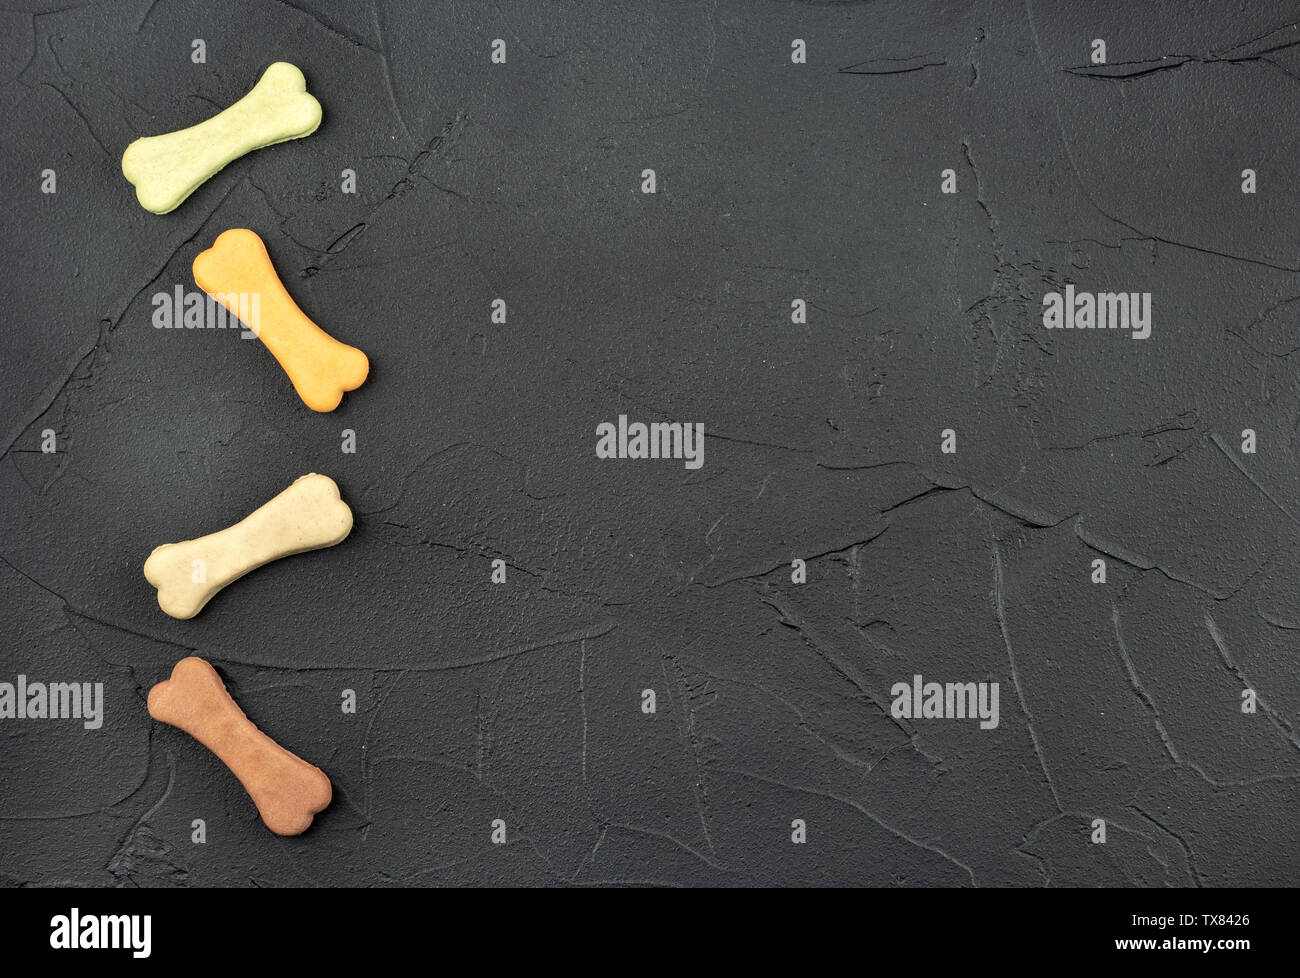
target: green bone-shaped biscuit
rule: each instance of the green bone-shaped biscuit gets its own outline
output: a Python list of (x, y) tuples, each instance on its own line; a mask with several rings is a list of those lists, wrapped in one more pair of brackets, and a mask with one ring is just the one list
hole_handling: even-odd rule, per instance
[(232, 161), (249, 152), (276, 143), (306, 136), (317, 130), (323, 114), (318, 100), (306, 91), (306, 81), (299, 68), (283, 61), (270, 64), (256, 85), (243, 98), (210, 119), (186, 129), (135, 140), (125, 150), (122, 160), (123, 175), (135, 186), (140, 204), (152, 213), (165, 214), (176, 208), (198, 187)]

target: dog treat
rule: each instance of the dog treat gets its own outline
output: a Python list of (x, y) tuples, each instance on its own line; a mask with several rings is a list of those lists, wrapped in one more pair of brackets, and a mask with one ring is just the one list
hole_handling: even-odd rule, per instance
[[(212, 247), (200, 253), (192, 263), (196, 284), (244, 322), (261, 339), (289, 376), (296, 391), (307, 406), (316, 412), (332, 412), (340, 403), (343, 393), (358, 388), (368, 376), (369, 360), (363, 351), (334, 339), (305, 315), (285, 290), (275, 270), (261, 238), (249, 229), (230, 229), (219, 235)], [(252, 308), (257, 308), (257, 315), (248, 315)]]
[(353, 525), (352, 513), (332, 478), (318, 474), (307, 474), (233, 526), (193, 540), (162, 545), (154, 549), (143, 566), (146, 579), (158, 589), (157, 597), (160, 608), (175, 619), (193, 618), (219, 590), (250, 571), (278, 558), (335, 545), (347, 536)]
[(128, 181), (136, 187), (138, 201), (146, 210), (163, 215), (175, 209), (198, 187), (232, 161), (256, 149), (311, 134), (318, 128), (322, 115), (320, 103), (306, 91), (306, 81), (301, 71), (291, 63), (277, 62), (268, 67), (256, 85), (243, 98), (208, 120), (186, 129), (135, 140), (124, 151), (121, 170)]
[(216, 670), (202, 657), (186, 657), (176, 664), (169, 679), (154, 686), (148, 696), (148, 711), (154, 719), (182, 729), (206, 746), (230, 769), (247, 790), (267, 828), (279, 835), (299, 835), (311, 825), (314, 815), (328, 806), (332, 799), (331, 781), (321, 770), (280, 746), (249, 720), (230, 695)]

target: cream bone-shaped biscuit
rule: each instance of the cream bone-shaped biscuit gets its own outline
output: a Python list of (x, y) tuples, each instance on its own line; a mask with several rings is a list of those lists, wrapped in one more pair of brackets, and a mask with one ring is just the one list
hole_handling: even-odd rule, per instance
[(189, 656), (176, 664), (169, 679), (154, 686), (147, 697), (148, 712), (155, 719), (184, 730), (213, 752), (243, 784), (267, 827), (278, 835), (299, 835), (309, 827), (316, 813), (327, 807), (332, 799), (332, 783), (322, 771), (279, 745), (251, 722), (230, 695), (216, 670), (203, 658)]
[(303, 402), (315, 412), (329, 412), (338, 407), (344, 393), (360, 386), (368, 376), (369, 361), (365, 353), (332, 337), (302, 312), (280, 281), (262, 239), (250, 229), (236, 228), (221, 233), (212, 246), (195, 257), (192, 268), (196, 284), (237, 316), (251, 320), (245, 322), (282, 366)]
[(323, 114), (318, 100), (307, 92), (304, 74), (294, 65), (280, 61), (269, 66), (254, 87), (233, 105), (203, 122), (185, 129), (135, 140), (124, 151), (121, 168), (126, 179), (135, 186), (140, 205), (155, 214), (165, 214), (175, 209), (195, 190), (233, 160), (259, 148), (312, 134), (319, 126)]
[(297, 479), (293, 484), (239, 522), (220, 531), (192, 540), (161, 545), (153, 550), (143, 566), (146, 579), (157, 588), (158, 605), (166, 614), (182, 620), (194, 617), (220, 589), (253, 570), (281, 557), (332, 546), (342, 541), (352, 529), (353, 515), (332, 478), (310, 473)]

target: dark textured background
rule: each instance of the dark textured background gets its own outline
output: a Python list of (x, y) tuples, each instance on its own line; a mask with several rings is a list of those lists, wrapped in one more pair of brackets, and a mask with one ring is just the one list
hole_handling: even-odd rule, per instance
[[(1296, 502), (1300, 296), (1300, 5), (1172, 3), (331, 3), (24, 0), (3, 12), (0, 442), (0, 680), (105, 681), (106, 723), (0, 722), (0, 880), (11, 884), (192, 885), (496, 883), (1174, 885), (1293, 883), (1300, 868), (1300, 503)], [(190, 262), (226, 227), (261, 233), (291, 293), (328, 331), (370, 354), (372, 377), (330, 416), (305, 409), (270, 355), (235, 332), (154, 330), (150, 295), (191, 281)], [(140, 571), (151, 547), (225, 527), (310, 470), (334, 476), (358, 518), (343, 546), (271, 565), (231, 586), (192, 622), (167, 619)], [(147, 717), (144, 693), (193, 651), (214, 661), (251, 719), (332, 777), (336, 801), (300, 839), (273, 837), (236, 781), (196, 741)], [(191, 125), (241, 96), (273, 59), (301, 65), (326, 114), (318, 133), (238, 160), (167, 217), (144, 212), (118, 166), (131, 139)], [(1065, 284), (1153, 293), (1153, 336), (1045, 331), (1041, 295)], [(1001, 682), (1001, 727), (889, 718), (889, 686), (913, 675)], [(595, 460), (595, 426), (618, 415), (704, 423), (706, 465)], [(1109, 67), (1086, 66), (1094, 37), (1107, 40)], [(1263, 696), (1258, 716), (1239, 712), (1243, 684)], [(1109, 584), (1089, 583), (1090, 561), (1106, 554)], [(793, 297), (811, 303), (806, 327), (789, 323)], [(489, 584), (491, 558), (508, 561), (509, 584)], [(510, 844), (488, 844), (492, 819), (507, 820)], [(961, 193), (940, 196), (939, 171), (952, 167)], [(1088, 842), (1093, 817), (1110, 822), (1107, 845)], [(807, 585), (790, 584), (794, 556), (810, 560)], [(958, 455), (938, 453), (945, 427), (959, 430)], [(359, 194), (339, 194), (341, 169), (357, 170)], [(791, 819), (808, 821), (809, 844), (790, 844)], [(808, 40), (808, 64), (790, 64), (791, 39)], [(644, 167), (658, 170), (659, 194), (639, 193)], [(1239, 453), (1244, 427), (1258, 430), (1258, 455)], [(488, 322), (496, 296), (509, 302), (508, 325)], [(38, 452), (45, 427), (59, 432), (59, 454)], [(658, 691), (658, 715), (640, 713), (641, 689)], [(1259, 194), (1239, 192), (1245, 167), (1259, 171)], [(206, 39), (208, 64), (190, 63), (190, 39)], [(341, 428), (357, 430), (357, 454), (339, 452)], [(488, 62), (495, 37), (508, 41), (508, 64)], [(38, 192), (45, 167), (58, 171), (58, 194)], [(359, 692), (357, 715), (339, 711), (343, 688)], [(190, 844), (190, 820), (202, 817), (209, 843)]]

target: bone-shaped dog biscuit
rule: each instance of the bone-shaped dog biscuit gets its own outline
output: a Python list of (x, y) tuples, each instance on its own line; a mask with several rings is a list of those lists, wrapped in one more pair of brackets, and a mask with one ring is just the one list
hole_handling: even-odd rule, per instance
[(338, 406), (344, 392), (358, 388), (368, 376), (369, 362), (363, 351), (334, 339), (305, 315), (285, 290), (273, 266), (262, 239), (250, 229), (230, 229), (219, 235), (212, 247), (200, 253), (192, 263), (196, 284), (238, 317), (246, 316), (254, 305), (249, 297), (258, 296), (258, 321), (245, 323), (262, 341), (285, 370), (302, 400), (315, 412), (330, 412)]
[(229, 163), (251, 151), (283, 141), (307, 136), (318, 128), (322, 115), (320, 103), (306, 91), (306, 81), (301, 71), (293, 65), (280, 61), (269, 66), (253, 89), (233, 105), (205, 121), (186, 129), (134, 140), (122, 155), (122, 173), (136, 188), (138, 201), (145, 209), (160, 215), (172, 211), (203, 183)]
[(331, 781), (322, 771), (279, 745), (251, 722), (230, 695), (216, 670), (202, 657), (186, 657), (176, 664), (169, 679), (154, 686), (148, 696), (148, 711), (154, 719), (182, 729), (205, 745), (230, 769), (247, 790), (266, 826), (279, 835), (299, 835), (309, 827), (315, 814), (327, 807), (332, 799)]
[(332, 478), (318, 474), (308, 474), (297, 479), (292, 485), (239, 522), (223, 530), (192, 540), (155, 547), (143, 566), (146, 579), (158, 589), (157, 597), (160, 608), (173, 618), (188, 619), (196, 615), (219, 590), (250, 571), (278, 558), (338, 544), (347, 536), (353, 525), (352, 513)]

